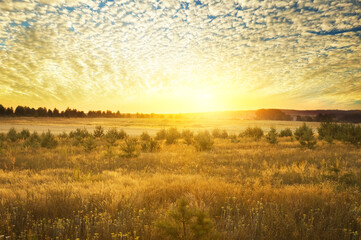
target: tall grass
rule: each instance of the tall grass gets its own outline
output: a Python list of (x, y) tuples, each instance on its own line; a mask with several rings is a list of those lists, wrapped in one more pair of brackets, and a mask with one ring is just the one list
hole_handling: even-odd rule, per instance
[[(167, 143), (166, 137), (156, 140), (145, 134), (140, 138), (117, 137), (114, 144), (109, 144), (106, 134), (91, 138), (96, 147), (87, 148), (82, 145), (74, 145), (72, 138), (51, 135), (58, 144), (52, 148), (27, 146), (26, 141), (40, 142), (41, 136), (15, 140), (7, 139), (6, 135), (1, 137), (0, 164), (0, 238), (15, 239), (202, 239), (359, 239), (361, 228), (361, 175), (360, 150), (357, 146), (336, 142), (332, 145), (319, 140), (315, 149), (305, 149), (287, 137), (279, 137), (277, 145), (269, 144), (267, 138), (261, 138), (257, 141), (244, 137), (213, 138), (210, 133), (185, 131), (172, 143)], [(201, 136), (212, 142), (211, 149), (206, 151), (198, 151), (197, 136)], [(159, 150), (138, 152), (144, 142), (155, 141)], [(127, 156), (127, 149), (136, 155)], [(192, 139), (187, 143), (186, 138)]]

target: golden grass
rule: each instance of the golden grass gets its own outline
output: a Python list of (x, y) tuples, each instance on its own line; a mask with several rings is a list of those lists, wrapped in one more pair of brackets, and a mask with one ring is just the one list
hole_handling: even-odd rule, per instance
[(97, 140), (98, 146), (94, 151), (87, 152), (80, 146), (73, 146), (69, 139), (61, 140), (56, 149), (31, 149), (22, 147), (22, 142), (12, 143), (6, 141), (0, 157), (1, 163), (8, 163), (7, 168), (0, 171), (0, 237), (14, 239), (169, 239), (158, 230), (156, 223), (165, 216), (179, 198), (185, 197), (191, 205), (209, 214), (217, 239), (360, 239), (361, 223), (361, 150), (353, 146), (337, 143), (330, 145), (319, 141), (315, 150), (307, 150), (300, 148), (298, 143), (286, 138), (279, 139), (279, 144), (275, 145), (268, 144), (264, 139), (258, 142), (245, 138), (240, 138), (238, 143), (233, 143), (228, 139), (215, 139), (213, 150), (206, 152), (197, 152), (194, 147), (183, 144), (181, 140), (176, 144), (169, 145), (162, 143), (160, 152), (143, 153), (137, 158), (121, 158), (119, 146), (108, 147), (102, 140)]

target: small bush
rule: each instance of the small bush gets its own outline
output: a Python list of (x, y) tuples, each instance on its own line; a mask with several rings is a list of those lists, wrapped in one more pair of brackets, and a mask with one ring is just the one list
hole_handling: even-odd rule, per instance
[(264, 134), (262, 129), (258, 127), (253, 127), (255, 128), (248, 127), (244, 132), (240, 134), (240, 138), (241, 136), (254, 138), (256, 141), (260, 140)]
[(150, 135), (146, 132), (143, 132), (140, 137), (141, 140), (144, 141), (150, 141), (151, 139)]
[(43, 133), (41, 136), (41, 145), (42, 147), (51, 149), (56, 147), (58, 144), (57, 140), (56, 140), (54, 135), (50, 132), (50, 130), (49, 129), (47, 133)]
[(65, 131), (58, 135), (59, 138), (63, 139), (67, 139), (68, 137), (68, 135)]
[(315, 146), (317, 141), (316, 140), (313, 134), (313, 132), (312, 128), (309, 128), (304, 122), (303, 125), (296, 129), (294, 134), (297, 141), (298, 140), (300, 142), (301, 146), (306, 147), (310, 149), (313, 149)]
[(30, 131), (27, 129), (23, 129), (19, 134), (18, 138), (20, 139), (24, 139), (24, 140), (30, 137)]
[(124, 139), (128, 136), (126, 132), (122, 129), (120, 129), (117, 133), (117, 138), (120, 139)]
[(156, 135), (155, 139), (158, 140), (162, 140), (166, 139), (167, 131), (164, 129), (161, 130), (156, 133)]
[(79, 138), (79, 139), (83, 139), (89, 136), (90, 135), (88, 131), (84, 128), (84, 129), (77, 128), (75, 131), (71, 131), (69, 134), (69, 137), (74, 139)]
[(286, 128), (286, 129), (280, 131), (280, 132), (279, 136), (282, 137), (292, 137), (293, 134), (291, 129), (290, 128)]
[(136, 138), (133, 138), (129, 137), (125, 139), (124, 143), (120, 147), (123, 153), (121, 156), (129, 158), (134, 157), (140, 156), (139, 155), (138, 146), (138, 142)]
[(158, 142), (154, 139), (150, 138), (150, 139), (146, 141), (142, 141), (141, 146), (143, 152), (156, 152), (160, 150), (160, 146)]
[(176, 206), (167, 213), (166, 218), (157, 222), (156, 225), (160, 231), (160, 234), (171, 239), (198, 239), (196, 240), (205, 239), (213, 239), (215, 236), (213, 226), (213, 222), (206, 213), (194, 207), (189, 206), (188, 200), (182, 199), (177, 200)]
[(227, 136), (229, 136), (227, 131), (225, 130), (223, 130), (221, 136), (221, 138), (225, 139), (229, 137)]
[(272, 127), (270, 131), (268, 132), (266, 136), (266, 140), (271, 144), (277, 144), (278, 140), (277, 139), (277, 134), (278, 136), (276, 129)]
[(89, 152), (96, 148), (97, 146), (95, 139), (96, 138), (92, 135), (89, 135), (87, 138), (86, 137), (82, 143), (82, 145), (85, 151)]
[(40, 137), (37, 132), (33, 132), (30, 136), (30, 137), (26, 139), (23, 145), (25, 147), (27, 147), (35, 149), (40, 147), (41, 140)]
[(124, 130), (120, 130), (119, 133), (116, 128), (111, 128), (113, 129), (108, 130), (107, 134), (106, 132), (105, 138), (108, 144), (112, 146), (115, 145), (116, 141), (120, 139), (123, 139), (127, 137), (127, 135)]
[(177, 142), (177, 139), (179, 139), (181, 135), (180, 134), (177, 129), (178, 128), (171, 128), (166, 131), (166, 143), (169, 144), (173, 144)]
[(337, 139), (339, 134), (340, 128), (338, 124), (331, 122), (321, 122), (320, 126), (318, 129), (318, 137), (320, 140), (324, 140), (329, 143), (332, 143), (333, 141), (333, 140)]
[(82, 145), (85, 138), (86, 138), (91, 135), (90, 134), (85, 128), (83, 129), (77, 128), (75, 131), (71, 131), (69, 134), (69, 136), (72, 140), (73, 138), (73, 145), (75, 146)]
[(221, 136), (221, 130), (217, 128), (215, 129), (213, 129), (212, 134), (213, 137), (216, 138), (220, 138)]
[(204, 151), (211, 150), (213, 146), (213, 142), (214, 144), (211, 134), (207, 131), (203, 131), (205, 132), (199, 132), (195, 138), (195, 146), (198, 151)]
[(194, 143), (194, 135), (192, 131), (188, 129), (184, 130), (183, 130), (181, 135), (187, 145), (190, 145)]
[(230, 134), (232, 135), (228, 135), (230, 136), (228, 137), (232, 143), (238, 143), (239, 141), (239, 139), (238, 139), (236, 134)]
[(96, 126), (93, 132), (93, 136), (96, 138), (100, 138), (104, 136), (104, 128), (103, 130), (102, 126), (98, 125), (99, 126)]
[(7, 139), (11, 141), (12, 142), (16, 142), (18, 139), (18, 135), (16, 130), (14, 129), (16, 128), (10, 128), (7, 134)]
[(361, 126), (349, 123), (348, 124), (344, 123), (340, 125), (340, 133), (338, 137), (342, 142), (346, 143), (350, 143), (356, 146), (359, 146), (361, 143)]

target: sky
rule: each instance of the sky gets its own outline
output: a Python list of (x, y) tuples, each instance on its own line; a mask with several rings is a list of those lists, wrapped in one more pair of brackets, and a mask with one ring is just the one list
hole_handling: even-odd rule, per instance
[(64, 109), (69, 106), (81, 110), (118, 110), (125, 112), (165, 113), (246, 110), (264, 108), (308, 109), (361, 109), (361, 0), (225, 0), (221, 1), (197, 0), (102, 1), (98, 0), (0, 0), (0, 103), (6, 107), (18, 105)]

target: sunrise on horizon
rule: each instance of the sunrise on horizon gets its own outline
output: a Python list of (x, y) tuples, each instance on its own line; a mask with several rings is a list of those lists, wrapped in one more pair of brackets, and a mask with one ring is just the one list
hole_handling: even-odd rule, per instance
[(0, 0), (0, 240), (288, 240), (361, 240), (361, 0)]
[(242, 110), (266, 108), (309, 109), (360, 109), (361, 105), (361, 18), (360, 1), (345, 0), (341, 1), (286, 1), (276, 0), (260, 1), (256, 0), (212, 1), (208, 0), (184, 1), (140, 1), (30, 0), (22, 1), (2, 0), (0, 6), (0, 103), (7, 107), (21, 105), (64, 109), (68, 106), (84, 110), (120, 110), (124, 112), (153, 112), (166, 113)]

